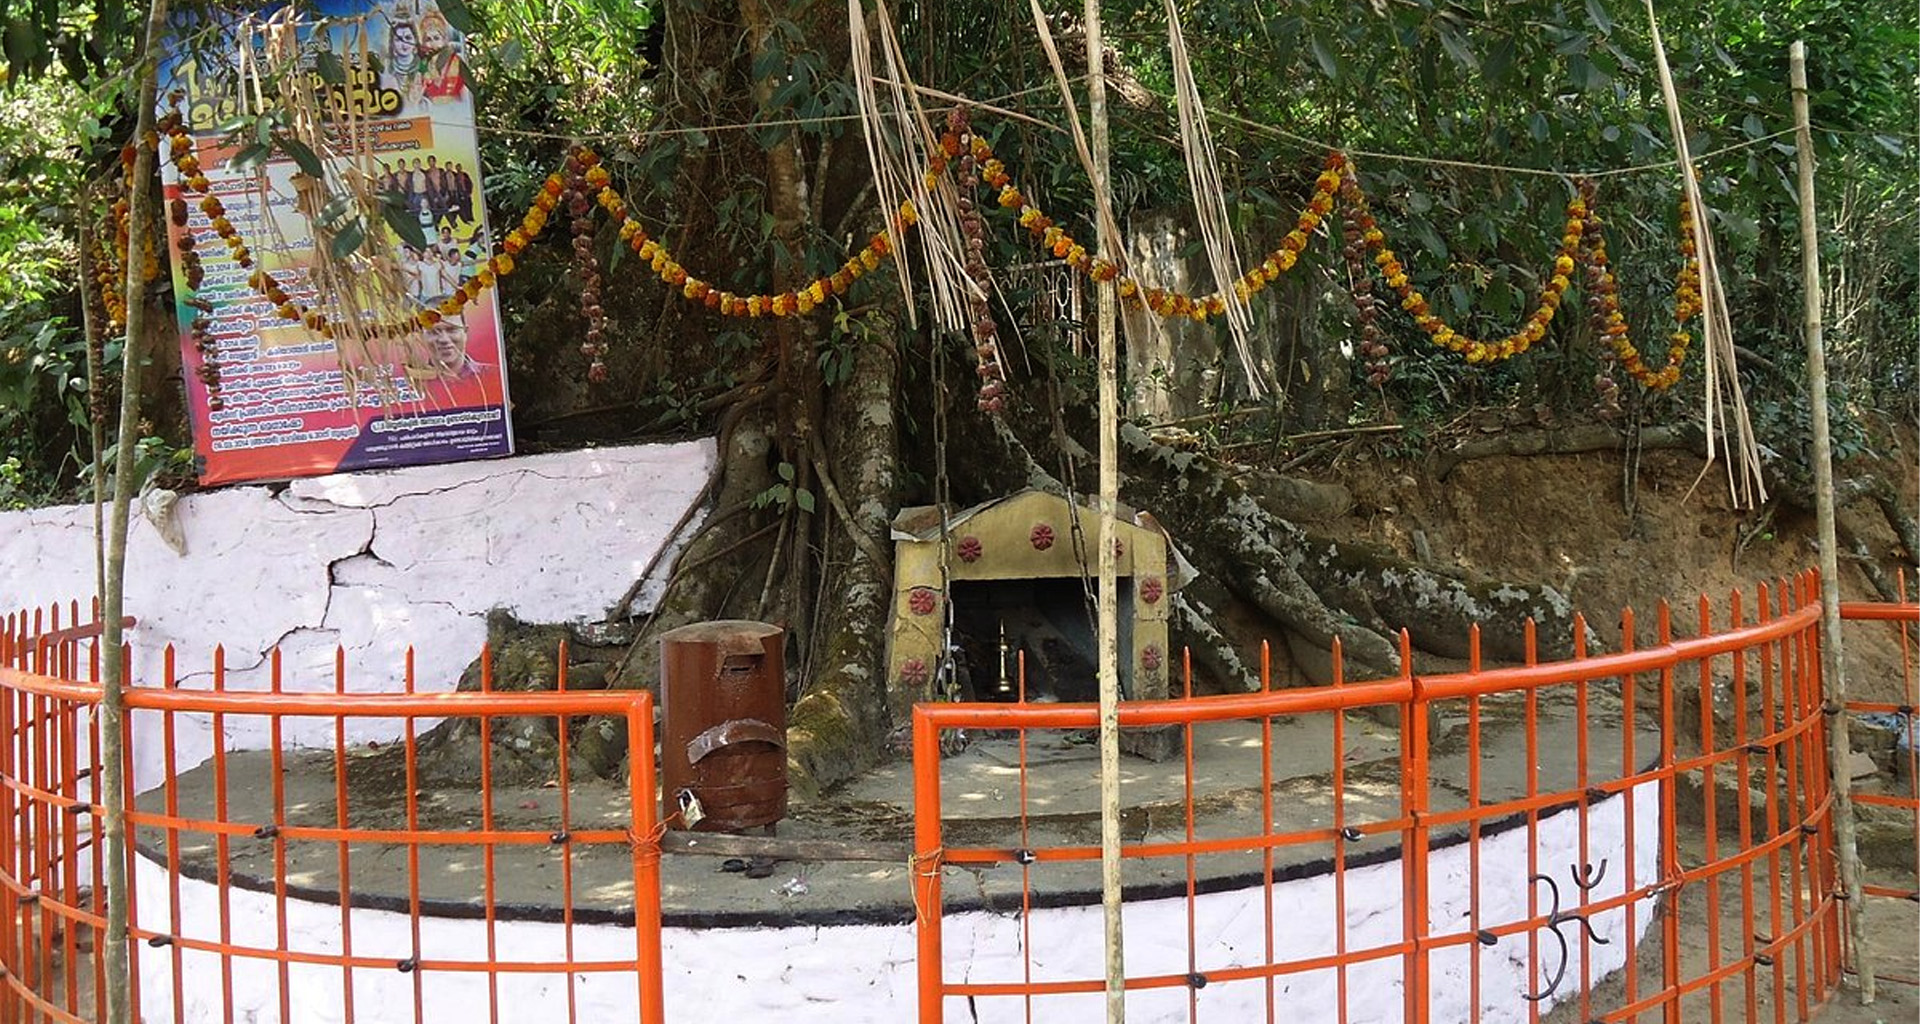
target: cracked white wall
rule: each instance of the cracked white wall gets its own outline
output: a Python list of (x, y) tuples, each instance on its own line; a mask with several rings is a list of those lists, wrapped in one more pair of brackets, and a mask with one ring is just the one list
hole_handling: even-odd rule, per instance
[[(211, 688), (216, 647), (223, 653), (227, 688), (261, 690), (272, 685), (272, 652), (279, 651), (281, 686), (290, 691), (333, 691), (337, 654), (344, 654), (347, 692), (391, 692), (403, 688), (409, 648), (418, 690), (451, 690), (486, 641), (486, 613), (498, 607), (525, 621), (550, 623), (600, 620), (620, 601), (700, 492), (715, 462), (714, 444), (704, 441), (626, 447), (303, 479), (281, 487), (245, 486), (188, 495), (175, 506), (187, 551), (178, 555), (137, 515), (129, 535), (126, 608), (136, 618), (134, 674), (139, 686), (163, 683), (165, 647), (175, 647), (177, 684), (189, 688)], [(96, 579), (91, 505), (0, 513), (0, 609), (32, 608), (90, 598)], [(135, 715), (135, 785), (149, 789), (167, 775), (158, 714)], [(175, 722), (174, 770), (190, 769), (211, 754), (212, 728), (205, 716), (178, 715)], [(225, 723), (228, 749), (264, 749), (269, 735), (265, 720), (230, 715)], [(332, 744), (332, 720), (287, 721), (282, 728), (287, 745)], [(349, 719), (348, 739), (357, 742), (398, 736), (399, 722)], [(663, 576), (658, 568), (634, 607), (644, 611), (656, 600)]]

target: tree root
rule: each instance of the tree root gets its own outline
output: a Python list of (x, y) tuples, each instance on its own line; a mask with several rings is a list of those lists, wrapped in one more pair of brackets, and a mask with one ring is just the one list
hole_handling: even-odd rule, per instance
[(1248, 666), (1236, 648), (1212, 622), (1218, 613), (1211, 602), (1231, 599), (1225, 590), (1210, 580), (1199, 578), (1174, 594), (1170, 608), (1172, 639), (1175, 646), (1191, 651), (1196, 665), (1219, 682), (1230, 692), (1256, 692), (1262, 687), (1257, 669)]
[(869, 562), (879, 565), (890, 564), (891, 560), (882, 553), (874, 540), (860, 529), (820, 455), (816, 451), (812, 457), (815, 473), (828, 500), (843, 526), (863, 555)]
[[(1409, 561), (1381, 548), (1317, 539), (1269, 511), (1216, 464), (1197, 455), (1159, 446), (1136, 428), (1122, 427), (1134, 497), (1145, 502), (1170, 525), (1194, 563), (1321, 653), (1338, 637), (1351, 668), (1347, 675), (1389, 676), (1401, 670), (1398, 647), (1388, 632), (1404, 627), (1417, 647), (1449, 658), (1466, 655), (1470, 627), (1480, 625), (1484, 653), (1496, 659), (1519, 660), (1527, 654), (1527, 621), (1536, 623), (1540, 657), (1559, 657), (1571, 653), (1574, 617), (1571, 603), (1554, 588), (1471, 580), (1449, 571)], [(1325, 658), (1297, 659), (1312, 679), (1325, 682)]]
[(1397, 647), (1375, 628), (1333, 609), (1298, 572), (1298, 563), (1280, 548), (1298, 538), (1297, 528), (1273, 516), (1215, 464), (1192, 452), (1178, 452), (1157, 444), (1135, 426), (1122, 425), (1121, 438), (1131, 500), (1149, 506), (1164, 520), (1191, 562), (1283, 626), (1325, 649), (1339, 636), (1350, 658), (1370, 672), (1390, 676), (1400, 668)]
[[(836, 392), (828, 416), (830, 450), (839, 456), (833, 468), (848, 489), (830, 501), (863, 555), (829, 565), (823, 575), (823, 626), (819, 631), (820, 669), (802, 683), (804, 691), (789, 713), (787, 737), (789, 780), (794, 792), (805, 800), (856, 774), (885, 754), (885, 740), (893, 724), (907, 721), (913, 697), (885, 678), (886, 631), (884, 627), (893, 596), (892, 561), (887, 555), (897, 488), (898, 435), (893, 403), (894, 359), (890, 348), (862, 346), (847, 382)], [(825, 488), (831, 481), (824, 458), (817, 474)]]
[(1902, 509), (1896, 489), (1889, 483), (1883, 480), (1876, 480), (1878, 485), (1869, 493), (1904, 549), (1905, 562), (1910, 565), (1920, 562), (1920, 519)]
[[(1509, 431), (1472, 441), (1433, 455), (1433, 469), (1437, 479), (1444, 480), (1463, 462), (1489, 457), (1576, 453), (1620, 450), (1628, 442), (1617, 429), (1603, 424), (1584, 424), (1559, 430)], [(1642, 449), (1698, 448), (1703, 442), (1699, 432), (1689, 427), (1648, 427), (1641, 432), (1638, 445)]]
[[(729, 406), (720, 423), (714, 464), (700, 490), (623, 596), (608, 613), (605, 621), (612, 623), (629, 616), (636, 601), (661, 560), (673, 547), (680, 535), (707, 505), (720, 486), (727, 464), (724, 456), (729, 449), (734, 429), (745, 414), (768, 395), (764, 385), (756, 382), (727, 392), (744, 395)], [(702, 533), (714, 528), (719, 517), (714, 517), (702, 525)], [(671, 578), (662, 595), (662, 601), (671, 587)], [(698, 542), (698, 533), (688, 547)]]
[(1860, 570), (1882, 601), (1897, 602), (1901, 600), (1899, 588), (1883, 569), (1879, 560), (1872, 553), (1870, 546), (1862, 539), (1843, 521), (1836, 520), (1836, 538), (1839, 556), (1853, 562)]

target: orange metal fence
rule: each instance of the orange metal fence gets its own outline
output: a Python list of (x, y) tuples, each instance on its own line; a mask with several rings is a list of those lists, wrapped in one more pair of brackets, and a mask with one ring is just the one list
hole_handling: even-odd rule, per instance
[[(490, 1021), (523, 1020), (534, 1005), (541, 1020), (601, 1019), (617, 1006), (629, 1020), (662, 1022), (658, 828), (653, 760), (635, 758), (620, 822), (575, 813), (568, 757), (552, 758), (554, 800), (508, 825), (497, 821), (495, 743), (475, 743), (474, 800), (458, 823), (436, 814), (418, 771), (426, 726), (458, 722), (484, 736), (571, 736), (589, 720), (618, 721), (639, 750), (652, 750), (653, 700), (647, 692), (568, 691), (563, 668), (556, 693), (497, 690), (488, 671), (477, 692), (417, 693), (409, 663), (402, 693), (349, 692), (344, 657), (337, 659), (330, 688), (295, 693), (276, 660), (266, 692), (231, 690), (220, 651), (201, 689), (181, 686), (169, 650), (161, 682), (127, 689), (127, 819), (133, 998), (147, 1020), (292, 1020), (297, 1002), (311, 1019), (376, 1021), (449, 1019), (485, 1013)], [(96, 898), (104, 874), (98, 725), (99, 627), (64, 628), (57, 612), (9, 617), (0, 636), (0, 776), (5, 806), (0, 815), (0, 1022), (88, 1022), (105, 995), (104, 965), (92, 954), (104, 919)], [(632, 928), (625, 951), (577, 944), (574, 864), (596, 845), (631, 850), (630, 910), (609, 916)], [(508, 948), (499, 936), (501, 922), (525, 916), (520, 899), (496, 885), (498, 861), (539, 853), (546, 876), (519, 877), (554, 890), (559, 913), (540, 948)], [(181, 747), (194, 730), (205, 731), (212, 781), (193, 807), (183, 806)], [(404, 858), (404, 889), (381, 898), (357, 893), (352, 875), (369, 857)], [(331, 770), (322, 792), (289, 796), (290, 766), (301, 758)], [(347, 735), (382, 723), (396, 757), (374, 766), (379, 744), (351, 744)], [(254, 726), (269, 740), (246, 768), (227, 738)], [(391, 910), (408, 925), (372, 936), (357, 909)], [(353, 803), (369, 790), (388, 807), (378, 816)], [(332, 872), (318, 889), (308, 879), (317, 857)], [(450, 870), (464, 875), (463, 892), (439, 884)], [(427, 979), (467, 981), (433, 986), (445, 1002), (433, 1006)], [(157, 773), (162, 782), (142, 795), (136, 779)], [(297, 732), (318, 745), (304, 752), (289, 740)], [(349, 784), (370, 770), (376, 786)]]
[[(1426, 673), (1403, 639), (1400, 676), (1361, 682), (1320, 687), (1209, 697), (1186, 698), (1122, 706), (1122, 727), (1177, 759), (1161, 790), (1135, 777), (1127, 821), (1129, 1007), (1142, 1020), (1805, 1021), (1835, 992), (1850, 957), (1837, 881), (1826, 729), (1819, 679), (1817, 583), (1810, 574), (1694, 610), (1680, 639), (1665, 606), (1648, 622), (1622, 615), (1623, 652), (1588, 657), (1585, 625), (1576, 623), (1573, 661), (1488, 668), (1474, 633), (1464, 662)], [(663, 1007), (658, 805), (652, 757), (634, 757), (617, 812), (579, 806), (564, 738), (615, 722), (636, 752), (653, 750), (653, 703), (645, 692), (577, 691), (509, 692), (485, 675), (477, 692), (417, 693), (409, 666), (400, 693), (355, 693), (341, 657), (326, 680), (286, 678), (275, 659), (264, 691), (233, 689), (218, 651), (209, 673), (182, 679), (170, 654), (158, 683), (130, 687), (127, 766), (135, 997), (147, 1020), (488, 1020), (695, 1019), (699, 1007)], [(1100, 854), (1067, 806), (1096, 779), (1066, 774), (1059, 757), (1097, 724), (1093, 707), (1023, 703), (923, 705), (915, 710), (913, 888), (920, 1021), (1096, 1020), (1102, 984), (1090, 870)], [(95, 950), (101, 914), (98, 626), (75, 608), (8, 618), (0, 630), (0, 1024), (92, 1021), (106, 984)], [(1016, 810), (1010, 817), (970, 819), (942, 743), (962, 730), (1001, 744), (1010, 761), (988, 766)], [(593, 847), (623, 848), (631, 865), (621, 911), (588, 910), (574, 866)], [(496, 792), (523, 740), (551, 764), (551, 799), (503, 808)], [(448, 807), (426, 750), (464, 729), (475, 736), (466, 804)], [(552, 891), (541, 940), (501, 936), (528, 908), (498, 882), (509, 859)], [(1920, 605), (1846, 605), (1855, 631), (1897, 619), (1904, 652)], [(1907, 743), (1904, 790), (1860, 791), (1861, 804), (1914, 813), (1914, 752)], [(398, 889), (369, 895), (353, 880), (382, 858)], [(1911, 715), (1915, 659), (1907, 655), (1908, 705), (1853, 704), (1860, 714)], [(1909, 899), (1920, 885), (1881, 877), (1868, 892)], [(630, 927), (617, 949), (590, 922)], [(984, 900), (990, 880), (1015, 894), (1011, 905)], [(368, 913), (397, 926), (371, 932)]]
[[(1419, 673), (1403, 638), (1400, 677), (1355, 684), (1121, 706), (1122, 729), (1176, 728), (1185, 752), (1184, 820), (1170, 837), (1125, 843), (1125, 866), (1136, 878), (1161, 858), (1180, 862), (1184, 878), (1157, 917), (1129, 912), (1127, 942), (1151, 947), (1127, 958), (1129, 1005), (1162, 1020), (1538, 1020), (1553, 1001), (1577, 1004), (1578, 1021), (1803, 1021), (1838, 988), (1844, 954), (1818, 660), (1818, 587), (1811, 574), (1760, 589), (1752, 606), (1733, 593), (1719, 622), (1703, 597), (1692, 638), (1676, 639), (1666, 607), (1655, 617), (1653, 646), (1633, 651), (1637, 622), (1623, 616), (1624, 653), (1586, 657), (1584, 624), (1576, 624), (1573, 661), (1483, 669), (1476, 634), (1465, 670)], [(1098, 860), (1098, 846), (1030, 839), (1027, 781), (1045, 768), (1027, 757), (1034, 734), (1095, 728), (1097, 711), (1089, 706), (921, 705), (914, 716), (917, 894), (921, 1020), (1097, 1020), (1104, 981), (1098, 957), (1062, 955), (1066, 936), (1024, 930), (996, 974), (974, 963), (957, 979), (947, 957), (946, 869), (960, 866), (1020, 872), (1025, 922), (1049, 867)], [(1331, 739), (1323, 766), (1327, 804), (1277, 825), (1288, 802), (1262, 774), (1257, 809), (1198, 828), (1194, 752), (1209, 725), (1255, 723), (1263, 766), (1272, 764), (1277, 723), (1314, 719)], [(1016, 730), (1021, 787), (1020, 840), (1005, 846), (964, 845), (951, 839), (940, 754), (943, 736), (956, 730)], [(1220, 941), (1222, 908), (1207, 904), (1208, 858), (1259, 857), (1255, 898), (1238, 909), (1262, 920), (1230, 946)], [(1356, 720), (1392, 721), (1401, 760), (1387, 799), (1358, 800), (1351, 770)], [(1394, 842), (1400, 896), (1394, 927), (1358, 937), (1381, 909), (1358, 894), (1354, 866)], [(1299, 874), (1275, 869), (1276, 859), (1301, 848), (1325, 863), (1326, 898), (1305, 908), (1278, 889)], [(1520, 777), (1495, 794), (1492, 719), (1518, 713)], [(1570, 863), (1541, 863), (1543, 834), (1559, 814), (1578, 821)], [(1588, 859), (1600, 841), (1591, 825), (1610, 804), (1623, 802), (1613, 861)], [(1445, 745), (1466, 751), (1444, 786), (1435, 785), (1440, 721), (1448, 723)], [(1522, 833), (1523, 857), (1493, 855), (1496, 836)], [(1917, 609), (1850, 606), (1854, 616), (1914, 615)], [(1440, 868), (1441, 849), (1463, 845), (1466, 865)], [(1654, 816), (1632, 806), (1642, 793), (1658, 794)], [(1658, 831), (1650, 865), (1639, 854), (1650, 828)], [(1600, 986), (1600, 965), (1622, 968), (1616, 983)]]
[[(1920, 605), (1911, 604), (1904, 572), (1897, 581), (1900, 604), (1842, 604), (1843, 618), (1854, 623), (1897, 623), (1903, 698), (1898, 702), (1851, 700), (1846, 703), (1851, 727), (1879, 734), (1885, 741), (1884, 749), (1871, 741), (1868, 748), (1878, 750), (1873, 773), (1853, 779), (1853, 800), (1862, 824), (1860, 831), (1874, 846), (1903, 844), (1903, 865), (1870, 865), (1862, 887), (1870, 927), (1880, 912), (1911, 912), (1898, 904), (1920, 904), (1920, 748), (1920, 723), (1916, 722), (1916, 708), (1920, 706), (1920, 670), (1916, 667), (1915, 623), (1920, 623)], [(1920, 984), (1920, 977), (1910, 974), (1889, 978), (1910, 985)], [(1911, 939), (1911, 928), (1895, 932)]]

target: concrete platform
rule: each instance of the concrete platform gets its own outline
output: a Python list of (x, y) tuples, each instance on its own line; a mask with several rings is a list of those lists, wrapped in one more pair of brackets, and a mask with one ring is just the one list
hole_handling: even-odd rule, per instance
[[(979, 736), (943, 763), (943, 809), (948, 847), (1042, 848), (1098, 844), (1098, 752), (1089, 733), (1031, 732), (1025, 748), (1026, 787), (1021, 791), (1021, 744), (1009, 735)], [(1204, 724), (1193, 729), (1192, 834), (1203, 839), (1258, 835), (1268, 807), (1276, 833), (1333, 828), (1334, 719), (1324, 716), (1271, 719), (1270, 788), (1262, 792), (1262, 723), (1257, 720)], [(669, 926), (898, 923), (914, 914), (907, 863), (780, 863), (769, 879), (724, 872), (717, 857), (663, 856), (663, 908)], [(404, 844), (340, 843), (261, 838), (229, 836), (226, 863), (232, 884), (271, 893), (280, 844), (291, 896), (335, 904), (344, 867), (355, 905), (405, 911), (412, 877), (431, 913), (473, 917), (485, 906), (486, 851), (473, 844), (423, 845), (413, 866)], [(1625, 762), (1618, 687), (1594, 684), (1588, 693), (1587, 777), (1578, 773), (1579, 731), (1570, 688), (1560, 687), (1538, 700), (1538, 729), (1529, 750), (1524, 694), (1480, 700), (1479, 803), (1599, 785), (1620, 777)], [(569, 903), (580, 923), (631, 920), (631, 860), (627, 844), (535, 843), (495, 848), (493, 901), (502, 919), (558, 920)], [(881, 766), (826, 800), (797, 806), (777, 830), (781, 837), (907, 842), (912, 837), (912, 766), (902, 761)], [(1098, 903), (1098, 862), (1090, 861), (947, 869), (948, 910), (1016, 910), (1026, 889), (1038, 907)], [(1362, 828), (1400, 815), (1399, 730), (1378, 711), (1346, 714), (1341, 758), (1345, 776), (1344, 824)], [(565, 822), (558, 788), (499, 788), (493, 794), (494, 829), (547, 833), (626, 828), (630, 820), (625, 785), (597, 781), (572, 785)], [(1128, 757), (1122, 764), (1123, 835), (1127, 843), (1175, 842), (1188, 834), (1185, 760), (1179, 755), (1159, 763)], [(1469, 707), (1461, 700), (1436, 707), (1431, 807), (1441, 813), (1470, 805)], [(339, 823), (332, 752), (290, 752), (284, 764), (285, 824), (332, 827)], [(355, 747), (346, 755), (350, 784), (346, 822), (356, 828), (405, 828), (405, 787), (367, 783), (355, 768), (391, 752)], [(257, 825), (274, 821), (270, 758), (260, 751), (228, 755), (225, 820)], [(177, 855), (183, 875), (213, 881), (220, 851), (212, 836), (142, 827), (139, 847), (160, 865)], [(483, 827), (478, 785), (421, 793), (416, 810), (424, 827), (461, 831)], [(1183, 894), (1187, 880), (1185, 857), (1128, 858), (1124, 877), (1130, 899)], [(1257, 852), (1198, 857), (1195, 868), (1202, 893), (1257, 884), (1264, 865)], [(171, 788), (180, 817), (218, 819), (212, 763), (179, 774)], [(1316, 841), (1275, 849), (1275, 876), (1292, 877), (1325, 871), (1334, 844)], [(1343, 844), (1350, 863), (1395, 857), (1399, 837), (1390, 831)], [(1660, 749), (1642, 714), (1633, 742), (1633, 762), (1647, 765)], [(169, 786), (141, 795), (142, 810), (164, 810)], [(1436, 846), (1465, 830), (1436, 829)]]

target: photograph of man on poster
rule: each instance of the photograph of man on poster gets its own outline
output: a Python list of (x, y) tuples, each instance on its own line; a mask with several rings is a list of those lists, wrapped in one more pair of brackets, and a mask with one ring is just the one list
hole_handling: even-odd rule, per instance
[[(468, 331), (462, 316), (450, 316), (423, 330), (422, 337), (426, 344), (426, 361), (424, 365), (412, 365), (407, 368), (409, 377), (418, 383), (467, 381), (485, 378), (496, 370), (493, 365), (474, 359), (468, 350)], [(445, 296), (430, 299), (428, 306), (436, 306)]]

